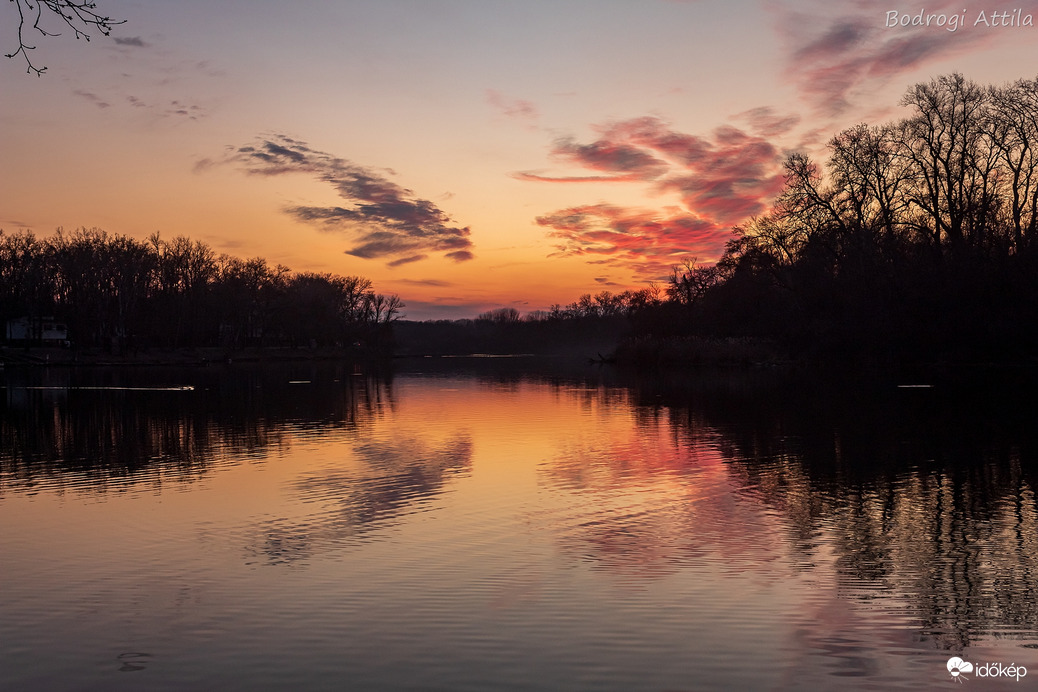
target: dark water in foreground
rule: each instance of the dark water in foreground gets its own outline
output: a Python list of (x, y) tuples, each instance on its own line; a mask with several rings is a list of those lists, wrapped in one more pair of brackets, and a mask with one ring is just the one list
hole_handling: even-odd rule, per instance
[[(328, 365), (178, 370), (8, 371), (0, 416), (0, 688), (57, 690), (302, 689), (436, 689), (445, 690), (950, 689), (964, 678), (975, 689), (1024, 689), (1038, 681), (1038, 390), (1031, 375), (907, 381), (768, 372), (694, 373), (640, 379), (603, 370), (536, 367), (530, 362), (453, 359), (400, 367), (392, 378), (367, 377)], [(992, 663), (1027, 668), (1027, 678), (990, 677)], [(946, 667), (953, 655), (975, 665), (956, 681)]]

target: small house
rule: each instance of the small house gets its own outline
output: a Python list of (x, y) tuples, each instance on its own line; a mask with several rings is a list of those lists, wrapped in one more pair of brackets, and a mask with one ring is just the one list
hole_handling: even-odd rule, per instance
[(61, 346), (66, 344), (68, 337), (67, 325), (50, 317), (20, 317), (6, 321), (6, 339), (9, 344), (49, 346)]

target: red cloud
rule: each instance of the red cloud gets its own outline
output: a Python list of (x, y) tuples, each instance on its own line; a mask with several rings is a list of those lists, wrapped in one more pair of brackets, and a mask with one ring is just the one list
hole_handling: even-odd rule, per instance
[(556, 142), (553, 152), (554, 156), (590, 169), (610, 173), (615, 173), (635, 179), (652, 179), (664, 173), (668, 167), (666, 163), (636, 145), (629, 144), (619, 139), (612, 139), (607, 136), (587, 145), (576, 144), (572, 139), (562, 139)]
[(660, 280), (669, 275), (672, 268), (688, 255), (714, 260), (731, 235), (730, 231), (694, 215), (673, 208), (662, 211), (629, 209), (606, 204), (597, 204), (569, 208), (536, 218), (538, 224), (551, 229), (550, 236), (560, 241), (556, 246), (558, 254), (596, 257), (592, 263), (613, 265), (633, 270), (643, 280)]
[[(730, 227), (766, 211), (783, 186), (780, 150), (765, 139), (729, 126), (718, 128), (709, 137), (676, 132), (659, 118), (645, 117), (620, 122), (602, 128), (599, 140), (583, 146), (567, 139), (557, 141), (553, 156), (595, 171), (616, 174), (608, 175), (551, 177), (529, 173), (516, 174), (522, 179), (549, 182), (596, 182), (600, 181), (641, 183), (654, 193), (677, 193), (684, 207), (662, 211), (627, 209), (605, 204), (572, 207), (539, 217), (536, 222), (552, 229), (551, 236), (562, 241), (557, 247), (559, 254), (594, 256), (597, 262), (626, 267), (643, 278), (660, 279), (685, 257), (696, 256), (707, 261), (718, 258), (730, 236)], [(760, 112), (757, 119), (778, 120), (768, 112)], [(768, 122), (773, 127), (785, 126), (785, 122)]]

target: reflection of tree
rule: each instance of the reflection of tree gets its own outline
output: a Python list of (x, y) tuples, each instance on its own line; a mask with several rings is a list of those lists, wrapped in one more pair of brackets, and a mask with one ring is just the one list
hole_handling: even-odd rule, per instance
[(316, 506), (321, 508), (302, 519), (277, 519), (265, 522), (251, 529), (252, 537), (246, 551), (251, 555), (261, 556), (270, 564), (292, 563), (338, 545), (415, 510), (420, 505), (441, 493), (452, 478), (471, 469), (472, 443), (468, 436), (458, 435), (435, 447), (419, 438), (405, 437), (364, 442), (354, 448), (353, 453), (360, 466), (346, 471), (310, 475), (296, 482), (296, 491), (305, 506)]
[[(27, 371), (7, 373), (7, 397), (0, 410), (0, 492), (28, 491), (46, 487), (74, 487), (86, 492), (98, 492), (116, 483), (123, 486), (167, 480), (188, 481), (208, 472), (214, 464), (233, 456), (264, 456), (269, 450), (289, 443), (289, 431), (312, 435), (365, 426), (380, 409), (392, 400), (388, 383), (353, 376), (340, 367), (322, 366), (256, 368), (168, 369), (128, 372), (107, 370), (85, 371)], [(192, 386), (193, 390), (162, 389), (173, 386)]]
[[(632, 386), (637, 425), (628, 439), (594, 440), (564, 451), (542, 473), (556, 488), (594, 494), (595, 513), (563, 539), (568, 552), (589, 556), (606, 568), (646, 575), (667, 572), (723, 549), (728, 562), (767, 561), (786, 553), (794, 568), (808, 572), (831, 563), (841, 596), (909, 608), (923, 635), (944, 649), (962, 647), (991, 632), (1035, 638), (1038, 619), (1038, 509), (1034, 489), (1038, 480), (1038, 433), (1033, 429), (1034, 405), (1024, 385), (949, 383), (935, 389), (909, 390), (834, 377), (817, 380), (755, 374), (714, 375), (696, 372), (687, 382), (675, 378)], [(612, 499), (657, 494), (639, 507), (610, 505)]]

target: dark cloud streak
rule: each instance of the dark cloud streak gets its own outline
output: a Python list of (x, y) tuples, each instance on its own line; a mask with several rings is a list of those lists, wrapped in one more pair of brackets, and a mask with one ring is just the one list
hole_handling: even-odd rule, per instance
[(147, 47), (151, 44), (146, 43), (141, 37), (115, 37), (114, 40), (117, 45), (135, 47)]
[[(427, 252), (440, 252), (453, 261), (466, 261), (473, 258), (469, 229), (455, 226), (451, 218), (431, 201), (416, 197), (412, 191), (397, 184), (378, 171), (309, 147), (305, 142), (281, 134), (232, 150), (229, 160), (243, 166), (250, 174), (268, 176), (305, 173), (332, 186), (347, 204), (343, 206), (290, 206), (284, 209), (289, 216), (327, 231), (344, 232), (355, 236), (356, 244), (345, 253), (365, 259), (392, 258), (388, 265), (397, 266), (425, 259)], [(213, 164), (204, 159), (195, 168), (201, 170)]]

